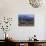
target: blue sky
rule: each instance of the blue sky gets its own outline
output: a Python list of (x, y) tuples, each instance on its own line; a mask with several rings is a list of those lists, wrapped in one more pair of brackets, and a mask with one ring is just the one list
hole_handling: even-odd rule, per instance
[(35, 17), (32, 15), (19, 15), (19, 19), (20, 18), (25, 20), (26, 19), (33, 19)]

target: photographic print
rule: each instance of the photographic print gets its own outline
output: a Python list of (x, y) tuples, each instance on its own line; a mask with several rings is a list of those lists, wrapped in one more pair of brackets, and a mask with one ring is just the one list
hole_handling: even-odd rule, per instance
[(18, 18), (18, 26), (34, 26), (34, 16), (32, 15), (19, 15)]

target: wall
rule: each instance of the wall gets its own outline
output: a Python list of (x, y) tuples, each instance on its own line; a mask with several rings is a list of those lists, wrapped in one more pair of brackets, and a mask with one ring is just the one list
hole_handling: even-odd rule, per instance
[[(45, 33), (45, 28), (44, 27), (45, 27), (45, 21), (44, 20), (45, 20), (45, 15), (46, 15), (45, 11), (46, 12), (46, 8), (42, 8), (40, 7), (40, 8), (32, 8), (29, 3), (28, 0), (0, 0), (0, 15), (1, 17), (6, 16), (6, 17), (13, 17), (13, 22), (12, 22), (12, 25), (10, 31), (7, 32), (10, 34), (10, 37), (13, 37), (15, 39), (16, 38), (16, 40), (26, 40), (29, 39), (29, 37), (31, 37), (35, 34), (37, 35), (37, 39), (39, 39), (39, 40), (44, 40), (45, 39), (44, 33)], [(35, 17), (35, 26), (34, 27), (33, 26), (32, 27), (20, 27), (18, 26), (18, 14), (21, 13), (23, 14), (24, 13), (24, 14), (27, 13), (27, 14), (34, 14)], [(0, 36), (0, 39), (2, 39), (2, 36)], [(2, 35), (1, 33), (3, 32), (1, 31), (1, 33), (0, 33)], [(12, 35), (12, 36), (11, 36)]]

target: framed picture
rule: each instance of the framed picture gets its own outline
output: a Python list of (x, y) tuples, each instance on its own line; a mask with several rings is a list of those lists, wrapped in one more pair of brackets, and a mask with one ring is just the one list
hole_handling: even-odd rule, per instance
[(34, 15), (32, 15), (20, 14), (18, 17), (18, 26), (34, 26)]

